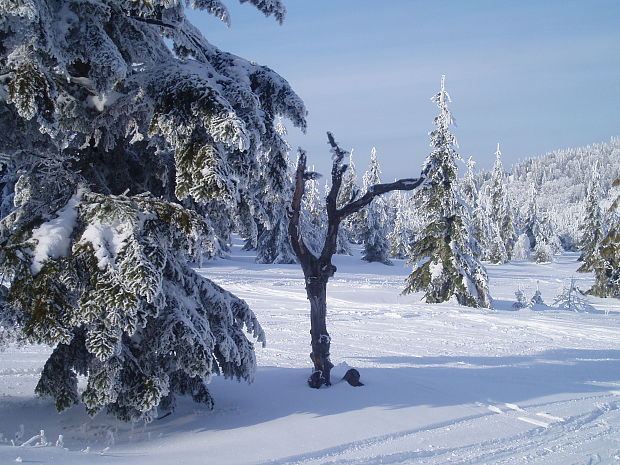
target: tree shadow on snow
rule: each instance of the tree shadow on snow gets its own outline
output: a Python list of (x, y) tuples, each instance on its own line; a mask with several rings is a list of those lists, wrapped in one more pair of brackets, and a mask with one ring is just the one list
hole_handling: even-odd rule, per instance
[(107, 429), (118, 429), (119, 443), (143, 439), (187, 431), (223, 431), (256, 425), (294, 415), (309, 415), (309, 419), (357, 411), (368, 408), (399, 409), (421, 406), (436, 407), (501, 403), (520, 403), (548, 396), (606, 393), (620, 382), (620, 350), (577, 350), (562, 349), (521, 356), (490, 357), (450, 356), (424, 357), (400, 356), (362, 357), (348, 360), (360, 370), (363, 387), (352, 387), (340, 379), (348, 367), (339, 366), (334, 369), (333, 386), (316, 390), (307, 387), (306, 380), (310, 373), (310, 365), (306, 368), (259, 367), (253, 385), (217, 378), (211, 383), (210, 390), (215, 400), (215, 409), (211, 411), (187, 398), (179, 399), (177, 410), (171, 416), (134, 429), (122, 424), (103, 414), (89, 420), (80, 405), (60, 415), (56, 414), (51, 400), (26, 398), (0, 403), (0, 416), (14, 421), (5, 421), (1, 433), (10, 438), (20, 423), (25, 423), (28, 430), (48, 429), (52, 438), (66, 428), (75, 429), (76, 425), (88, 428), (72, 440), (70, 445), (99, 443), (103, 448)]
[(604, 383), (615, 384), (619, 383), (620, 350), (553, 350), (528, 356), (487, 357), (394, 357), (359, 358), (361, 367), (367, 363), (392, 365), (388, 367), (359, 368), (365, 386), (354, 388), (334, 377), (335, 384), (328, 388), (310, 389), (305, 383), (311, 369), (268, 367), (260, 367), (253, 385), (218, 379), (211, 384), (211, 390), (216, 402), (215, 410), (189, 418), (197, 410), (188, 402), (181, 402), (176, 413), (159, 423), (166, 429), (165, 422), (176, 430), (225, 430), (259, 424), (297, 414), (309, 414), (313, 416), (326, 416), (373, 407), (397, 409), (419, 406), (444, 407), (482, 403), (505, 402), (516, 403), (559, 394), (608, 392), (610, 388)]

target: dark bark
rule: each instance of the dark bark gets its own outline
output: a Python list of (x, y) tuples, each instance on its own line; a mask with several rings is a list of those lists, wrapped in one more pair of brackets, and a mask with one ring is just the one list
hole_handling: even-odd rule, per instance
[[(339, 147), (330, 132), (328, 138), (332, 153), (333, 161), (331, 176), (332, 184), (326, 200), (326, 205), (328, 221), (326, 238), (320, 256), (314, 256), (307, 247), (301, 234), (300, 225), (301, 204), (305, 189), (305, 181), (317, 175), (306, 171), (307, 159), (305, 151), (300, 149), (295, 176), (295, 187), (289, 215), (289, 233), (292, 247), (299, 260), (304, 274), (307, 296), (310, 302), (311, 316), (311, 342), (312, 350), (310, 357), (314, 365), (314, 370), (307, 383), (312, 387), (317, 388), (323, 385), (331, 385), (330, 372), (333, 367), (330, 358), (330, 347), (331, 341), (326, 325), (326, 316), (327, 312), (326, 299), (327, 283), (337, 269), (330, 261), (336, 252), (338, 232), (341, 221), (348, 216), (357, 212), (367, 205), (377, 196), (396, 190), (412, 190), (420, 186), (425, 181), (423, 177), (398, 180), (392, 183), (374, 185), (361, 197), (352, 199), (338, 210), (337, 200), (343, 176), (348, 166), (342, 163), (346, 152)], [(358, 372), (357, 385), (361, 385)]]

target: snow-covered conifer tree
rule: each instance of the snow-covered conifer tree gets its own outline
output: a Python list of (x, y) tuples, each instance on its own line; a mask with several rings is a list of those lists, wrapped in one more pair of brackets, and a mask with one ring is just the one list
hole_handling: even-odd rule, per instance
[(517, 302), (513, 303), (512, 307), (518, 310), (527, 307), (527, 301), (524, 293), (522, 289), (518, 288), (515, 292), (516, 301)]
[(494, 264), (502, 264), (508, 262), (508, 254), (505, 247), (505, 243), (501, 235), (500, 229), (496, 223), (492, 223), (492, 235), (490, 239), (489, 248), (489, 261)]
[(455, 149), (457, 143), (449, 128), (453, 121), (452, 116), (448, 108), (449, 96), (444, 87), (444, 76), (442, 76), (440, 90), (433, 98), (440, 111), (434, 122), (436, 127), (430, 134), (432, 151), (424, 163), (423, 174), (428, 181), (419, 189), (425, 211), (431, 220), (422, 231), (410, 251), (410, 262), (414, 267), (412, 273), (408, 276), (404, 293), (424, 291), (426, 301), (430, 303), (443, 302), (454, 296), (461, 305), (479, 307), (489, 307), (491, 302), (486, 271), (481, 263), (475, 257), (470, 247), (470, 238), (463, 218), (464, 214), (462, 203), (457, 195), (457, 170), (456, 161), (460, 158)]
[(512, 258), (515, 260), (529, 260), (530, 258), (531, 250), (530, 241), (527, 235), (523, 233), (519, 235), (515, 244), (513, 248), (513, 254)]
[(406, 258), (415, 234), (413, 230), (414, 225), (412, 221), (408, 196), (402, 191), (397, 191), (390, 197), (394, 205), (395, 213), (394, 225), (388, 236), (388, 240), (391, 246), (390, 253), (390, 257), (401, 259)]
[[(339, 192), (337, 202), (338, 207), (344, 205), (357, 197), (360, 193), (361, 189), (357, 182), (357, 177), (355, 165), (353, 159), (353, 155), (354, 149), (350, 149), (349, 156), (348, 167), (343, 178), (341, 190)], [(339, 242), (343, 241), (340, 235), (344, 235), (348, 241), (358, 244), (362, 242), (361, 236), (363, 229), (365, 211), (363, 210), (349, 216), (342, 221), (340, 229), (344, 233), (339, 233)]]
[[(370, 262), (380, 262), (388, 265), (392, 264), (388, 257), (390, 246), (388, 239), (388, 233), (386, 214), (387, 209), (385, 200), (380, 197), (366, 207), (365, 222), (363, 226), (362, 238), (364, 246), (363, 260)], [(364, 191), (372, 190), (372, 186), (381, 183), (380, 175), (381, 173), (376, 153), (376, 149), (374, 146), (371, 151), (371, 156), (369, 168), (365, 173), (363, 177), (363, 185)]]
[(489, 243), (489, 226), (488, 217), (482, 204), (478, 187), (476, 183), (474, 170), (475, 168), (475, 161), (470, 157), (467, 162), (467, 171), (462, 182), (462, 196), (466, 206), (466, 215), (467, 223), (470, 229), (470, 237), (471, 241), (470, 246), (476, 257), (480, 259), (488, 255)]
[[(620, 205), (620, 196), (618, 196), (612, 204), (609, 210), (610, 215), (609, 218), (613, 223), (606, 235), (600, 243), (598, 250), (598, 255), (599, 259), (593, 262), (593, 267), (595, 275), (595, 283), (588, 293), (601, 297), (620, 297), (620, 221), (615, 214), (618, 210)], [(620, 177), (612, 184), (616, 188), (620, 186)]]
[(531, 298), (529, 303), (529, 307), (534, 308), (534, 309), (542, 307), (546, 307), (546, 305), (542, 297), (542, 294), (539, 288), (537, 282), (537, 287), (535, 292), (533, 296)]
[[(349, 232), (344, 228), (339, 228), (337, 239), (336, 250), (336, 254), (347, 255), (352, 255), (350, 236)], [(326, 183), (325, 186), (325, 199), (327, 199), (331, 186)]]
[(505, 178), (503, 167), (501, 160), (501, 152), (498, 142), (496, 153), (496, 160), (492, 171), (489, 189), (489, 217), (490, 221), (498, 233), (503, 243), (503, 247), (498, 244), (495, 232), (492, 237), (490, 261), (493, 263), (504, 263), (510, 259), (515, 235), (512, 217), (504, 187)]
[(532, 252), (531, 256), (535, 262), (540, 263), (548, 262), (552, 261), (554, 250), (552, 246), (554, 239), (552, 230), (546, 215), (542, 214), (539, 210), (537, 202), (538, 191), (532, 183), (529, 194), (529, 201), (526, 216), (524, 231), (528, 238), (532, 248)]
[(313, 166), (313, 177), (308, 180), (306, 194), (303, 200), (301, 215), (301, 230), (305, 237), (308, 248), (314, 253), (319, 250), (324, 241), (326, 216), (322, 194), (320, 192), (318, 179), (322, 176), (315, 172)]
[[(176, 394), (189, 394), (199, 402), (213, 403), (206, 385), (214, 374), (251, 381), (255, 367), (254, 350), (245, 330), (262, 342), (264, 333), (246, 303), (198, 274), (190, 266), (203, 255), (214, 255), (233, 229), (252, 229), (267, 216), (259, 180), (270, 176), (269, 168), (285, 147), (274, 122), (278, 114), (304, 128), (306, 109), (285, 80), (269, 69), (215, 48), (186, 20), (184, 3), (155, 0), (150, 2), (43, 0), (36, 2), (0, 2), (0, 77), (0, 156), (3, 180), (1, 206), (11, 196), (12, 206), (0, 217), (0, 274), (8, 278), (0, 293), (0, 304), (23, 329), (23, 338), (54, 347), (41, 375), (36, 392), (54, 397), (59, 410), (81, 401), (91, 414), (105, 408), (122, 419), (152, 419), (159, 409), (171, 410)], [(279, 1), (250, 0), (260, 11), (281, 21), (285, 11)], [(193, 4), (228, 23), (228, 13), (222, 3), (209, 1)], [(77, 375), (86, 376), (86, 389), (78, 393)]]
[(268, 263), (291, 264), (297, 262), (288, 235), (288, 212), (293, 189), (290, 162), (288, 155), (290, 147), (284, 138), (286, 134), (286, 128), (282, 122), (280, 117), (276, 126), (276, 132), (280, 137), (280, 141), (273, 141), (278, 150), (271, 150), (263, 154), (264, 165), (268, 168), (261, 177), (261, 183), (264, 187), (264, 201), (266, 205), (268, 224), (263, 224), (257, 238), (256, 251), (256, 263)]
[(586, 215), (580, 227), (582, 233), (580, 243), (581, 253), (579, 260), (583, 262), (577, 271), (582, 272), (592, 271), (596, 262), (600, 260), (599, 249), (600, 242), (604, 236), (601, 211), (599, 204), (600, 200), (600, 194), (599, 189), (600, 177), (598, 171), (595, 165), (591, 179), (588, 185), (585, 201), (586, 207)]

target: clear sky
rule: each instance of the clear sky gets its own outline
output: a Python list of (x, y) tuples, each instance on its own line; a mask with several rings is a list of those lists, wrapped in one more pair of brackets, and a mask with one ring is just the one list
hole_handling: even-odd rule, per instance
[(367, 166), (371, 147), (376, 145), (384, 181), (416, 175), (429, 150), (428, 134), (437, 111), (430, 98), (438, 89), (441, 74), (446, 74), (446, 87), (452, 98), (451, 109), (458, 125), (454, 130), (463, 158), (473, 157), (479, 168), (490, 168), (497, 141), (501, 144), (505, 165), (558, 148), (573, 147), (606, 140), (620, 134), (620, 0), (387, 0), (383, 1), (349, 0), (285, 0), (288, 14), (282, 27), (272, 18), (266, 18), (250, 5), (227, 1), (233, 22), (230, 29), (205, 13), (190, 13), (190, 18), (210, 42), (224, 50), (268, 66), (286, 78), (307, 104), (309, 129), (305, 135), (291, 129), (288, 138), (293, 147), (301, 146), (309, 152), (309, 162), (327, 175), (330, 161), (325, 134), (330, 129), (344, 148), (355, 148), (354, 158), (360, 178)]

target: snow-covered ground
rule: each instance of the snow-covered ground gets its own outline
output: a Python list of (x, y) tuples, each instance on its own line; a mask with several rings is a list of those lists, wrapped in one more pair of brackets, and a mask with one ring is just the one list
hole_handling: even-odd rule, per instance
[[(328, 289), (328, 325), (332, 338), (333, 379), (339, 379), (349, 366), (358, 368), (365, 386), (354, 388), (343, 382), (316, 391), (307, 387), (306, 378), (310, 373), (308, 308), (300, 268), (295, 265), (256, 265), (250, 255), (235, 250), (230, 259), (216, 261), (203, 270), (204, 274), (249, 302), (267, 332), (268, 346), (257, 350), (259, 368), (252, 386), (216, 378), (211, 386), (217, 405), (212, 412), (187, 400), (172, 415), (147, 425), (127, 425), (101, 414), (91, 420), (80, 406), (58, 415), (49, 399), (36, 399), (32, 393), (48, 350), (40, 347), (8, 348), (0, 357), (0, 465), (18, 462), (55, 465), (110, 464), (136, 465), (213, 464), (447, 464), (620, 464), (620, 300), (588, 298), (598, 311), (579, 313), (551, 308), (544, 310), (513, 310), (514, 292), (520, 286), (530, 298), (538, 285), (548, 305), (573, 275), (580, 287), (588, 289), (590, 277), (576, 274), (576, 255), (565, 255), (552, 264), (517, 263), (488, 267), (495, 310), (473, 309), (451, 304), (429, 305), (420, 302), (420, 295), (399, 295), (409, 269), (397, 260), (394, 267), (360, 262), (359, 257), (336, 257), (337, 272)], [(52, 444), (62, 433), (65, 447), (17, 446), (43, 430)]]

